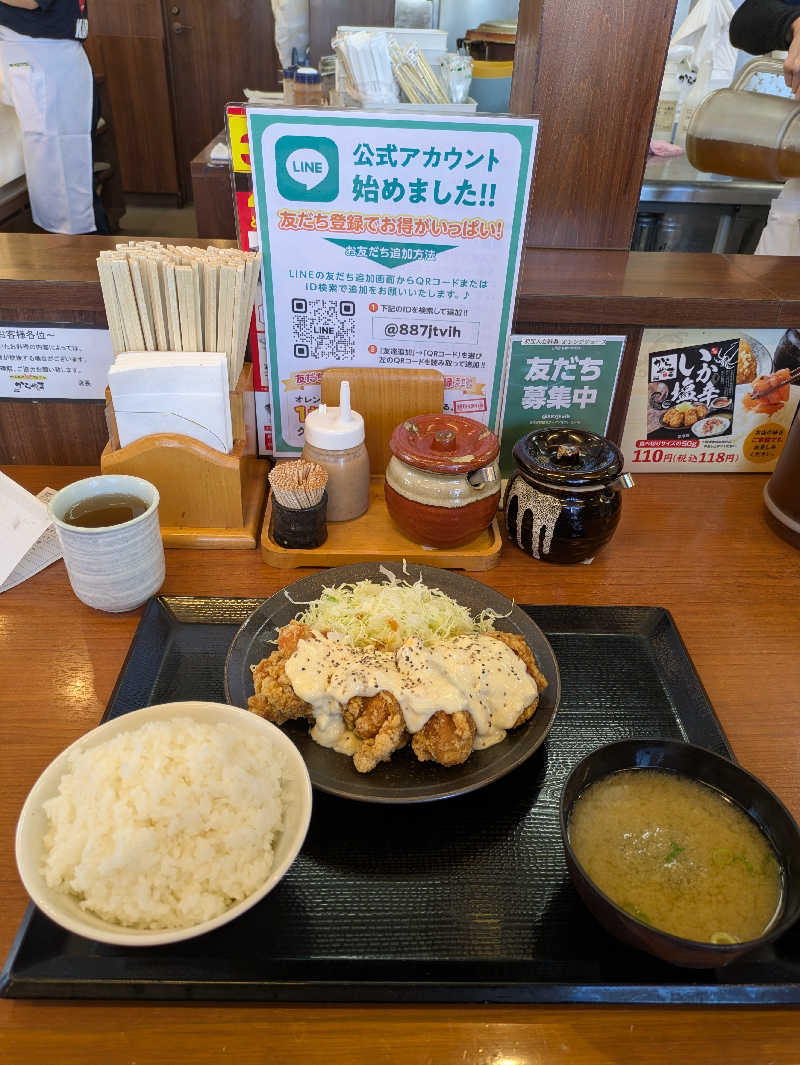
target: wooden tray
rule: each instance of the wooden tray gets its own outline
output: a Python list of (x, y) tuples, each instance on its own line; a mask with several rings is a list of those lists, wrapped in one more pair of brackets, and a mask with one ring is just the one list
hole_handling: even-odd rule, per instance
[(474, 571), (485, 571), (499, 564), (502, 542), (497, 519), (473, 541), (460, 547), (448, 549), (426, 548), (408, 539), (393, 522), (388, 513), (383, 494), (384, 477), (374, 475), (371, 479), (369, 508), (362, 517), (349, 522), (329, 523), (327, 540), (321, 547), (312, 549), (289, 549), (279, 546), (271, 537), (271, 495), (268, 499), (261, 537), (261, 550), (264, 561), (276, 569), (292, 569), (302, 567), (328, 567), (370, 561), (405, 561), (447, 568)]

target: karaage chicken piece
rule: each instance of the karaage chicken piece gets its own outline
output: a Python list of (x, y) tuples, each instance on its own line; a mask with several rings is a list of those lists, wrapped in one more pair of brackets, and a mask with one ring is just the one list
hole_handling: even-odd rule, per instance
[(670, 427), (675, 428), (681, 427), (683, 424), (683, 412), (673, 409), (666, 411), (663, 417), (663, 424)]
[(300, 639), (314, 638), (312, 629), (304, 624), (292, 621), (278, 632), (278, 649), (252, 669), (255, 695), (248, 698), (248, 710), (278, 725), (290, 720), (303, 718), (313, 720), (312, 707), (295, 694), (285, 670), (285, 663), (294, 652)]
[(354, 767), (361, 773), (371, 772), (381, 761), (388, 761), (393, 753), (407, 743), (408, 735), (401, 707), (392, 694), (382, 691), (369, 698), (355, 697), (349, 700), (343, 711), (343, 718), (347, 727), (353, 731), (362, 742), (353, 756)]
[(451, 766), (463, 763), (468, 758), (472, 751), (476, 729), (475, 720), (468, 711), (458, 711), (451, 714), (444, 711), (436, 711), (421, 729), (412, 736), (412, 748), (419, 761), (434, 761), (444, 766)]
[(696, 408), (692, 407), (684, 413), (684, 425), (688, 427), (694, 424), (698, 421), (698, 416)]
[[(546, 678), (538, 668), (533, 654), (524, 638), (519, 634), (496, 630), (487, 634), (501, 641), (513, 651), (523, 661), (529, 674), (533, 677), (540, 692), (546, 687), (548, 683)], [(534, 701), (523, 709), (512, 727), (516, 728), (529, 719), (535, 711), (538, 705), (538, 694)]]
[(285, 667), (286, 658), (280, 650), (276, 650), (253, 669), (253, 676), (255, 695), (248, 698), (248, 710), (278, 725), (294, 719), (313, 719), (313, 712), (311, 706), (296, 695), (286, 674)]
[(298, 644), (301, 639), (315, 639), (314, 630), (305, 623), (293, 620), (278, 630), (277, 648), (287, 660), (297, 649)]

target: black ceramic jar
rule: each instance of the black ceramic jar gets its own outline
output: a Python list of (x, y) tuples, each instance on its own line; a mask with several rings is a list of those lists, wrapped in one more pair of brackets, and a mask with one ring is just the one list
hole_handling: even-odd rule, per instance
[(512, 450), (516, 468), (507, 487), (504, 506), (507, 530), (510, 541), (534, 558), (557, 563), (581, 562), (590, 558), (611, 539), (620, 518), (620, 489), (634, 484), (629, 475), (622, 473), (624, 460), (617, 446), (605, 438), (585, 430), (566, 427), (534, 431), (518, 441)]

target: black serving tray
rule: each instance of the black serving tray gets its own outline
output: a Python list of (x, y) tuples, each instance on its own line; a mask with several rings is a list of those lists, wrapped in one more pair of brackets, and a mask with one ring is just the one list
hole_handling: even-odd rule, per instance
[[(31, 906), (25, 916), (0, 979), (5, 997), (66, 999), (380, 1002), (542, 1002), (780, 1004), (800, 1003), (800, 924), (774, 944), (725, 969), (694, 971), (673, 967), (612, 940), (594, 921), (568, 880), (558, 828), (558, 799), (569, 770), (592, 748), (624, 737), (679, 737), (730, 757), (732, 753), (669, 613), (658, 607), (525, 607), (550, 640), (560, 665), (563, 688), (559, 712), (546, 744), (517, 770), (479, 791), (423, 807), (368, 805), (316, 792), (310, 832), (299, 857), (277, 888), (253, 909), (215, 932), (175, 945), (140, 949), (99, 944), (65, 932)], [(223, 700), (223, 665), (233, 634), (261, 600), (161, 596), (148, 603), (108, 706), (106, 719), (149, 704), (185, 699)]]

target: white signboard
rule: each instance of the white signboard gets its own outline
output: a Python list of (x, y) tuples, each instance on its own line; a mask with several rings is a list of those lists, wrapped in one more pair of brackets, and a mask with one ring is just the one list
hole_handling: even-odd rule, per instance
[(319, 402), (321, 372), (328, 367), (434, 368), (445, 377), (445, 409), (496, 424), (505, 349), (510, 327), (538, 125), (534, 119), (317, 110), (247, 108), (259, 240), (264, 259), (264, 298), (275, 455), (290, 455), (302, 448), (304, 418)]
[(114, 359), (108, 330), (89, 326), (22, 322), (18, 323), (0, 323), (0, 398), (31, 399), (103, 399), (105, 392), (109, 368)]

